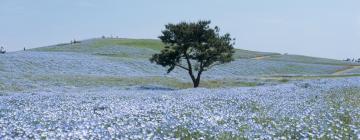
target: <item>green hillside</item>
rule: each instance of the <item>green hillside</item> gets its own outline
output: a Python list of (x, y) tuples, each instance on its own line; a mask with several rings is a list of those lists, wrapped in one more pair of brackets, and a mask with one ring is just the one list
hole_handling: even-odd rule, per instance
[[(32, 49), (32, 51), (58, 52), (73, 52), (88, 53), (96, 55), (101, 55), (117, 57), (124, 57), (139, 58), (150, 57), (154, 53), (159, 52), (164, 46), (160, 40), (150, 39), (91, 39), (89, 40), (85, 40), (75, 44), (65, 43), (52, 46), (48, 46), (39, 48)], [(274, 55), (278, 55), (278, 53), (260, 52), (251, 51), (247, 50), (237, 49), (234, 56), (236, 59), (247, 58), (252, 58), (256, 57)], [(140, 53), (142, 57), (140, 57), (133, 52)]]
[[(105, 56), (125, 58), (147, 59), (153, 54), (160, 51), (164, 46), (160, 40), (152, 39), (128, 39), (122, 38), (120, 39), (93, 39), (85, 40), (75, 44), (65, 43), (52, 46), (48, 46), (39, 48), (32, 49), (32, 51), (53, 52), (74, 52)], [(236, 49), (236, 51), (234, 55), (235, 59), (252, 59), (259, 58), (265, 60), (293, 62), (316, 64), (341, 65), (358, 65), (356, 64), (337, 60), (322, 58), (311, 57), (298, 55), (282, 55), (278, 53), (264, 52), (259, 52), (240, 49)]]
[[(128, 88), (134, 86), (157, 85), (174, 88), (186, 88), (191, 87), (191, 82), (186, 72), (178, 69), (169, 74), (166, 74), (166, 69), (158, 65), (150, 63), (148, 59), (155, 53), (159, 52), (164, 46), (159, 40), (149, 39), (89, 39), (74, 44), (66, 43), (23, 51), (4, 54), (0, 60), (0, 90), (9, 90), (14, 91), (32, 89), (39, 89), (62, 86), (73, 87), (94, 87), (103, 86)], [(235, 55), (236, 60), (230, 63), (217, 66), (204, 73), (201, 86), (210, 88), (215, 87), (227, 87), (250, 86), (288, 82), (294, 80), (331, 78), (342, 77), (350, 77), (359, 76), (359, 67), (354, 64), (336, 60), (294, 55), (282, 55), (278, 53), (259, 52), (239, 49), (236, 49)]]

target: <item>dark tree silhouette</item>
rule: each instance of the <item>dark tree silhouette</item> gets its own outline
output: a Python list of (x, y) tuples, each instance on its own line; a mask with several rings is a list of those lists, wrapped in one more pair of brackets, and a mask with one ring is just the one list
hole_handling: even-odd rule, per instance
[(233, 60), (234, 47), (233, 49), (234, 39), (232, 39), (228, 33), (220, 36), (220, 30), (216, 25), (214, 29), (209, 26), (212, 21), (200, 21), (196, 22), (183, 22), (176, 24), (171, 24), (165, 25), (165, 30), (162, 31), (162, 35), (158, 36), (165, 45), (165, 48), (158, 54), (154, 54), (150, 60), (151, 62), (168, 68), (167, 72), (169, 73), (177, 67), (181, 68), (187, 71), (191, 78), (195, 88), (199, 86), (200, 82), (201, 74), (205, 71), (216, 65), (227, 63)]

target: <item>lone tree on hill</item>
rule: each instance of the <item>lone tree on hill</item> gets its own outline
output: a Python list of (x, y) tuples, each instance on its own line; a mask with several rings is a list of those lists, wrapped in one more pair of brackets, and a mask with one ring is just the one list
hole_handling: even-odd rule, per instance
[(227, 32), (225, 35), (220, 35), (220, 30), (216, 25), (214, 29), (209, 26), (212, 21), (199, 21), (190, 23), (186, 22), (182, 22), (177, 24), (171, 24), (165, 25), (165, 30), (162, 31), (162, 35), (158, 36), (165, 45), (165, 48), (158, 54), (154, 54), (150, 60), (151, 62), (168, 68), (167, 72), (169, 73), (177, 67), (187, 70), (192, 80), (194, 88), (199, 87), (201, 74), (205, 71), (211, 68), (216, 65), (227, 63), (233, 60), (233, 53), (235, 52), (233, 47), (235, 38), (233, 40)]

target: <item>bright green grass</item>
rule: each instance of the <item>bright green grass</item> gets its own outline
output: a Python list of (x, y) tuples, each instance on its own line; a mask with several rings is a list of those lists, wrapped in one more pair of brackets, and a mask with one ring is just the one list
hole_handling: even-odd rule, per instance
[(103, 56), (115, 58), (126, 58), (143, 59), (147, 59), (151, 57), (155, 53), (160, 51), (164, 46), (159, 40), (145, 39), (92, 39), (88, 40), (85, 40), (75, 44), (62, 44), (51, 46), (32, 49), (32, 51), (55, 52), (72, 52), (88, 54), (100, 56)]
[[(129, 46), (135, 47), (146, 48), (152, 49), (158, 51), (162, 50), (164, 48), (164, 44), (159, 40), (151, 39), (109, 39), (102, 39), (104, 40), (100, 40), (93, 44), (93, 46), (98, 47), (110, 45)], [(247, 50), (239, 49), (234, 49), (236, 50), (234, 56), (236, 58), (250, 58), (262, 56), (274, 55), (278, 55), (278, 53), (262, 52), (251, 51)]]
[(105, 51), (107, 51), (107, 49), (113, 49), (114, 46), (119, 47), (125, 46), (130, 47), (141, 48), (152, 49), (150, 50), (160, 51), (165, 46), (160, 42), (162, 41), (151, 39), (89, 39), (91, 40), (86, 40), (79, 42), (81, 43), (71, 44), (65, 43), (52, 46), (43, 47), (32, 49), (32, 51), (40, 51), (71, 52), (95, 52), (100, 50)]
[(158, 51), (159, 51), (164, 48), (164, 44), (159, 40), (151, 39), (99, 39), (94, 42), (95, 43), (90, 44), (90, 47), (99, 48), (101, 48), (105, 46), (128, 46), (135, 47), (152, 49)]
[[(151, 49), (157, 52), (159, 52), (164, 48), (164, 44), (159, 40), (145, 39), (103, 39), (97, 41), (90, 45), (93, 48), (105, 48), (105, 46), (125, 46), (141, 48)], [(263, 56), (278, 55), (280, 55), (276, 53), (260, 52), (245, 50), (239, 49), (235, 49), (234, 59), (247, 58), (251, 58)], [(118, 57), (128, 57), (128, 55), (130, 55), (125, 53), (127, 52), (119, 54), (120, 53), (114, 54), (109, 55), (107, 56)]]

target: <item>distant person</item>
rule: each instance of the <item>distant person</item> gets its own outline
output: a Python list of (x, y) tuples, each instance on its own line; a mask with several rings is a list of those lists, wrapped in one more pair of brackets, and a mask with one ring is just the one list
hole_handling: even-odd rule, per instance
[(72, 44), (76, 44), (81, 42), (79, 40), (78, 42), (75, 38), (72, 42), (74, 43)]
[(3, 46), (1, 46), (0, 51), (0, 53), (4, 54), (5, 52), (6, 54), (6, 51)]
[(25, 46), (23, 50), (26, 51), (26, 50)]

